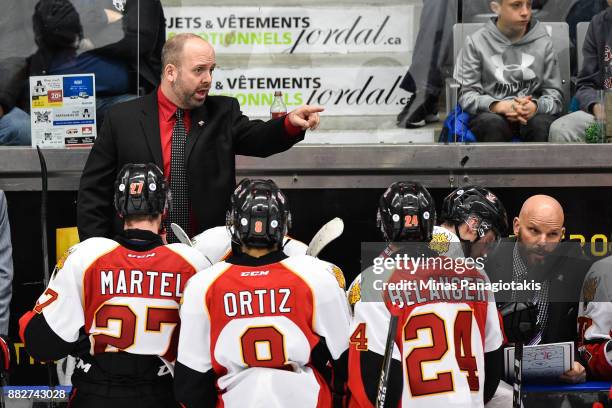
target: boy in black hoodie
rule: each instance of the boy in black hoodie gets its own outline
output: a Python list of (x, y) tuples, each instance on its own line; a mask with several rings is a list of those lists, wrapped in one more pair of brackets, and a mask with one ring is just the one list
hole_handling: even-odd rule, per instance
[[(559, 143), (570, 142), (584, 142), (586, 129), (596, 121), (605, 122), (605, 111), (603, 102), (600, 97), (601, 91), (608, 91), (612, 89), (612, 8), (608, 8), (592, 18), (583, 46), (584, 60), (578, 78), (578, 88), (576, 96), (580, 105), (580, 110), (556, 120), (552, 125), (550, 131), (550, 141)], [(608, 5), (612, 7), (612, 0), (608, 0)]]

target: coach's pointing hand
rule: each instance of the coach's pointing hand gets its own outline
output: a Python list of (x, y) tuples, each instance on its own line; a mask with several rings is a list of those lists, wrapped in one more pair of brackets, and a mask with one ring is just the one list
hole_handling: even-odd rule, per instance
[(320, 121), (319, 112), (324, 112), (324, 107), (318, 106), (304, 105), (288, 113), (288, 120), (293, 126), (301, 128), (303, 130), (315, 130), (318, 126)]

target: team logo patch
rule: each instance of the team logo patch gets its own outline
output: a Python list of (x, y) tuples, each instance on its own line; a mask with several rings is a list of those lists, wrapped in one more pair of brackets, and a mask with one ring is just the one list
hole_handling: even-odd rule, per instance
[(66, 260), (71, 253), (75, 251), (74, 247), (69, 247), (58, 260), (56, 264), (55, 270), (58, 270), (63, 268)]
[(599, 278), (595, 277), (591, 277), (585, 281), (583, 288), (583, 292), (582, 294), (584, 305), (585, 306), (594, 299), (597, 288), (599, 284)]
[(497, 197), (493, 194), (490, 192), (488, 192), (485, 198), (492, 203), (495, 203), (497, 201)]
[(332, 265), (332, 272), (336, 279), (340, 287), (340, 288), (345, 289), (346, 285), (346, 283), (344, 275), (341, 269), (338, 267), (334, 265), (333, 267)]
[(352, 306), (359, 301), (360, 301), (361, 297), (361, 293), (360, 282), (356, 281), (350, 288), (348, 296), (349, 304)]
[(430, 242), (429, 247), (433, 250), (439, 253), (445, 253), (449, 251), (450, 241), (446, 233), (436, 233), (432, 235), (432, 239)]

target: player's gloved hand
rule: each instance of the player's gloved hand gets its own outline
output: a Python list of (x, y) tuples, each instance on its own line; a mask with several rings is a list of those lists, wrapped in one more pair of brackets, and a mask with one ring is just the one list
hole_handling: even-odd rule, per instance
[(8, 337), (4, 335), (0, 335), (0, 375), (2, 375), (9, 372), (10, 370), (13, 351), (14, 349), (12, 343)]
[(502, 305), (499, 309), (503, 319), (504, 332), (509, 342), (526, 342), (532, 339), (536, 334), (538, 330), (537, 319), (538, 310), (536, 305), (532, 302), (511, 302)]

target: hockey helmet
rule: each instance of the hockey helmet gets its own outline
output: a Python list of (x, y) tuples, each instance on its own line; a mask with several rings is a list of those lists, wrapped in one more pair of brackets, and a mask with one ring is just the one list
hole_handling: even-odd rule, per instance
[(231, 210), (227, 212), (226, 224), (232, 236), (232, 240), (236, 243), (258, 248), (269, 248), (277, 244), (281, 244), (285, 235), (291, 227), (291, 216), (288, 206), (287, 198), (272, 180), (251, 179), (245, 178), (238, 185), (231, 198)]
[(171, 195), (168, 184), (164, 178), (163, 173), (158, 166), (152, 163), (146, 164), (126, 164), (118, 174), (115, 184), (114, 204), (118, 214), (122, 217), (136, 215), (154, 215), (163, 214), (166, 210), (171, 208)]
[(435, 205), (433, 199), (427, 189), (418, 182), (406, 181), (400, 181), (390, 185), (380, 198), (377, 216), (377, 225), (382, 232), (384, 238), (387, 242), (398, 241), (420, 241), (427, 242), (431, 241), (433, 229), (436, 221)]
[(458, 188), (452, 192), (444, 199), (442, 207), (441, 216), (442, 222), (449, 222), (456, 225), (457, 223), (467, 222), (470, 217), (474, 217), (478, 219), (478, 223), (476, 227), (478, 238), (482, 238), (489, 230), (493, 230), (497, 237), (505, 234), (508, 227), (507, 214), (505, 208), (499, 198), (488, 189), (478, 186), (467, 186)]

